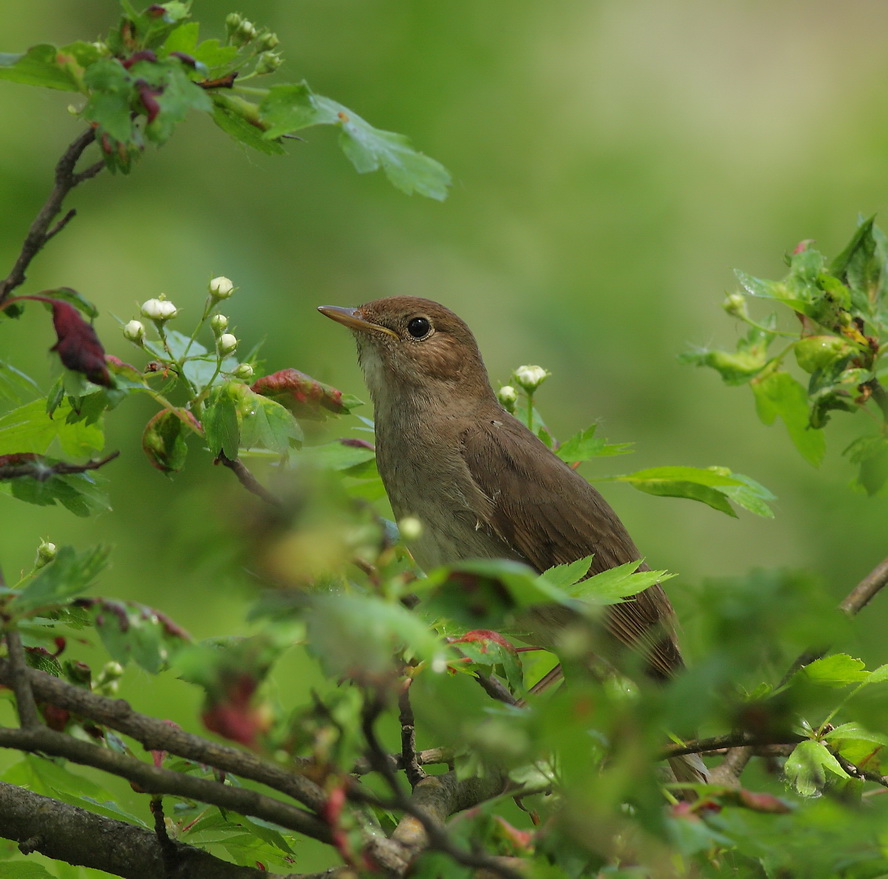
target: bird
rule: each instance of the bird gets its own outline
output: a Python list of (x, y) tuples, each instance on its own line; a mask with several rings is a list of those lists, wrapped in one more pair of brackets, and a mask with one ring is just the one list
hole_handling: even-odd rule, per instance
[[(491, 385), (477, 342), (467, 324), (452, 311), (436, 301), (412, 296), (395, 296), (374, 300), (358, 307), (319, 306), (319, 311), (352, 331), (374, 410), (377, 467), (396, 518), (414, 517), (422, 524), (419, 535), (409, 546), (418, 567), (425, 570), (470, 559), (495, 558), (517, 560), (539, 572), (591, 556), (590, 575), (630, 562), (640, 562), (642, 556), (619, 517), (595, 487), (547, 447), (529, 428), (504, 409)], [(611, 642), (641, 655), (644, 672), (656, 681), (667, 681), (683, 668), (674, 610), (662, 586), (655, 584), (604, 611), (604, 626)], [(559, 606), (539, 613), (534, 621), (546, 640), (555, 640), (551, 630), (566, 624), (567, 609)], [(704, 781), (705, 766), (694, 754), (691, 759), (671, 761), (679, 781)]]

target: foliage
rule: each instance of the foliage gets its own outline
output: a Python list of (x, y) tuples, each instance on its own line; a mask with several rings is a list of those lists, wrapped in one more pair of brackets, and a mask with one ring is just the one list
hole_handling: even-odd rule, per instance
[[(850, 653), (848, 623), (825, 599), (815, 575), (765, 571), (705, 584), (698, 595), (700, 662), (666, 686), (580, 666), (597, 636), (600, 610), (670, 576), (631, 564), (588, 577), (589, 558), (539, 574), (511, 561), (477, 561), (419, 574), (408, 553), (422, 523), (388, 521), (366, 419), (357, 418), (360, 435), (320, 439), (309, 423), (348, 416), (361, 402), (291, 367), (264, 374), (256, 348), (247, 354), (220, 307), (237, 291), (227, 277), (211, 279), (198, 319), (188, 328), (175, 302), (150, 298), (122, 329), (136, 365), (107, 352), (92, 324), (96, 307), (69, 287), (13, 296), (28, 264), (66, 221), (50, 229), (62, 199), (36, 224), (0, 294), (2, 320), (16, 319), (24, 308), (50, 309), (60, 373), (48, 387), (7, 363), (0, 370), (0, 485), (9, 503), (60, 504), (81, 517), (107, 510), (106, 479), (113, 478), (113, 455), (104, 455), (106, 419), (136, 396), (153, 402), (140, 442), (148, 464), (168, 477), (212, 461), (229, 469), (247, 491), (250, 514), (216, 541), (233, 545), (233, 570), (246, 560), (256, 597), (245, 632), (198, 642), (159, 609), (107, 596), (109, 549), (40, 544), (33, 569), (0, 590), (5, 651), (0, 678), (21, 724), (0, 729), (0, 745), (22, 753), (0, 784), (0, 827), (26, 849), (109, 870), (113, 855), (122, 853), (121, 876), (190, 863), (189, 875), (225, 875), (226, 861), (249, 868), (238, 875), (293, 873), (310, 839), (327, 847), (329, 865), (392, 875), (462, 876), (481, 868), (494, 875), (582, 876), (875, 876), (888, 871), (884, 840), (885, 663), (871, 668)], [(277, 66), (276, 37), (234, 14), (227, 18), (227, 41), (200, 40), (186, 3), (171, 2), (138, 12), (124, 0), (122, 20), (104, 42), (39, 47), (0, 59), (0, 79), (82, 93), (88, 130), (63, 157), (57, 177), (65, 193), (102, 169), (129, 172), (145, 141), (165, 143), (190, 109), (209, 113), (222, 130), (253, 148), (278, 154), (283, 136), (311, 124), (336, 124), (344, 150), (360, 172), (382, 167), (398, 188), (443, 198), (447, 173), (394, 134), (374, 130), (355, 113), (301, 85), (276, 85), (260, 96), (240, 84)], [(803, 457), (819, 463), (829, 412), (861, 410), (877, 416), (877, 427), (846, 450), (866, 491), (879, 491), (886, 481), (884, 237), (869, 220), (832, 264), (805, 244), (791, 256), (789, 277), (779, 284), (738, 274), (745, 293), (729, 297), (728, 310), (751, 328), (735, 352), (700, 351), (687, 359), (716, 368), (728, 384), (750, 383), (765, 424), (780, 416)], [(735, 506), (769, 518), (772, 494), (753, 479), (722, 468), (663, 466), (610, 477), (653, 495), (694, 499), (734, 517)], [(152, 677), (172, 672), (202, 693), (201, 723), (229, 746), (139, 712), (139, 689), (124, 693), (134, 706), (112, 699), (129, 664)], [(627, 452), (585, 428), (559, 444), (534, 406), (546, 370), (522, 365), (499, 398), (570, 465)], [(566, 635), (557, 657), (522, 642), (522, 610), (542, 604), (568, 606), (590, 624)], [(298, 650), (325, 683), (293, 711), (275, 697), (275, 669)], [(666, 757), (700, 752), (716, 767), (725, 749), (734, 749), (709, 785), (662, 781), (656, 767)], [(748, 317), (744, 295), (775, 300), (800, 316), (797, 334)], [(80, 816), (70, 805), (98, 816), (113, 852), (96, 835), (88, 857), (76, 848)], [(880, 569), (843, 607), (855, 614), (888, 578)], [(17, 856), (4, 866), (4, 875), (52, 875)], [(102, 161), (78, 174), (74, 165), (94, 141)], [(12, 817), (16, 801), (37, 816), (23, 835)], [(785, 368), (789, 352), (811, 377), (806, 390)], [(559, 687), (537, 687), (560, 659), (567, 673)], [(95, 782), (77, 764), (104, 772), (109, 784)], [(129, 798), (109, 783), (115, 776), (130, 782)], [(105, 657), (99, 668), (87, 663), (88, 647)], [(775, 355), (772, 342), (793, 338)]]

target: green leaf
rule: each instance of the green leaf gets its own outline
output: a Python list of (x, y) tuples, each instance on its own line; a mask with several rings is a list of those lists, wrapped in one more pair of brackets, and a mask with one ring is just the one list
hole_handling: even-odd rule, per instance
[(163, 61), (151, 62), (146, 61), (138, 63), (130, 70), (134, 77), (144, 79), (155, 91), (154, 97), (159, 108), (156, 117), (145, 125), (145, 133), (148, 138), (158, 145), (165, 143), (190, 110), (210, 112), (213, 105), (211, 98), (203, 89), (196, 87), (194, 83), (179, 60), (174, 58)]
[(64, 546), (59, 550), (55, 559), (44, 567), (24, 589), (14, 597), (9, 606), (11, 611), (17, 615), (31, 614), (34, 610), (65, 604), (74, 596), (81, 594), (92, 586), (96, 578), (108, 564), (109, 548), (99, 545), (78, 553), (70, 546)]
[(31, 862), (16, 861), (18, 862), (5, 862), (3, 866), (3, 875), (9, 879), (55, 879), (42, 865)]
[(642, 560), (638, 560), (608, 569), (584, 580), (580, 581), (565, 589), (568, 595), (597, 605), (619, 603), (622, 599), (634, 595), (655, 584), (669, 579), (674, 575), (664, 571), (636, 571)]
[(95, 123), (114, 140), (127, 144), (133, 142), (134, 135), (131, 103), (134, 99), (131, 74), (115, 58), (106, 58), (98, 61), (86, 71), (84, 79), (87, 86), (90, 90), (90, 96), (81, 113), (85, 119)]
[(610, 478), (614, 480), (627, 482), (639, 490), (658, 496), (682, 497), (702, 502), (733, 517), (737, 515), (731, 506), (730, 500), (758, 515), (770, 516), (771, 512), (765, 501), (773, 499), (773, 494), (753, 480), (719, 467), (703, 468), (668, 466), (648, 469)]
[(370, 680), (389, 673), (395, 668), (395, 655), (403, 649), (410, 657), (429, 662), (434, 670), (442, 671), (447, 667), (443, 642), (417, 616), (398, 603), (371, 596), (338, 593), (315, 596), (307, 620), (310, 645), (330, 674), (358, 676)]
[(146, 426), (142, 436), (142, 447), (153, 467), (164, 472), (177, 472), (183, 470), (187, 452), (186, 438), (188, 431), (180, 417), (173, 411), (165, 409), (151, 418)]
[(104, 434), (100, 422), (87, 423), (82, 421), (68, 422), (73, 410), (70, 401), (65, 399), (57, 407), (52, 417), (46, 413), (44, 401), (36, 400), (8, 412), (0, 418), (0, 454), (30, 453), (45, 454), (52, 448), (57, 449), (61, 456), (73, 458), (86, 457), (104, 447)]
[(340, 126), (340, 146), (359, 173), (375, 171), (381, 167), (392, 184), (408, 194), (415, 192), (440, 200), (445, 199), (451, 181), (449, 173), (440, 163), (414, 150), (405, 136), (375, 128), (348, 108), (328, 98), (313, 93), (304, 81), (297, 85), (281, 85), (273, 87), (260, 106), (261, 119), (268, 127), (264, 137), (271, 139), (312, 125), (331, 124)]
[(571, 563), (556, 565), (548, 569), (538, 576), (549, 585), (559, 590), (566, 590), (587, 576), (594, 556), (589, 555)]
[(24, 373), (8, 363), (0, 361), (0, 399), (5, 399), (12, 402), (20, 403), (28, 397), (32, 397), (41, 393), (40, 389), (36, 382)]
[(0, 53), (0, 79), (30, 85), (46, 87), (61, 90), (76, 91), (79, 87), (78, 82), (71, 75), (59, 58), (59, 51), (55, 46), (48, 44), (41, 44), (30, 47), (24, 54), (10, 54)]
[(870, 730), (855, 721), (840, 725), (828, 733), (823, 737), (850, 762), (874, 772), (883, 773), (888, 750), (888, 735)]
[(808, 797), (819, 795), (826, 786), (830, 775), (843, 779), (851, 778), (841, 766), (838, 761), (821, 742), (806, 740), (797, 746), (785, 763), (784, 770), (787, 779), (801, 796)]
[(611, 456), (629, 453), (632, 451), (630, 443), (617, 444), (609, 444), (606, 440), (595, 437), (596, 425), (592, 425), (563, 442), (556, 451), (557, 456), (569, 463), (589, 460), (595, 457)]
[(833, 261), (830, 266), (831, 273), (846, 282), (851, 290), (854, 307), (868, 315), (871, 310), (871, 303), (877, 299), (882, 287), (883, 272), (886, 256), (884, 252), (883, 240), (874, 226), (874, 217), (870, 217), (859, 225), (848, 245)]
[(822, 432), (809, 426), (808, 400), (807, 393), (802, 385), (786, 372), (780, 369), (776, 369), (752, 380), (751, 384), (755, 397), (757, 413), (764, 424), (771, 425), (778, 416), (782, 419), (793, 443), (805, 459), (815, 466), (820, 465), (825, 449), (825, 442)]
[(77, 516), (84, 517), (111, 509), (109, 497), (104, 487), (106, 480), (98, 474), (84, 472), (64, 475), (55, 474), (45, 479), (37, 479), (29, 477), (14, 478), (0, 483), (0, 493), (6, 494), (19, 500), (41, 506), (49, 506), (58, 503)]
[(796, 311), (813, 317), (813, 310), (807, 302), (793, 291), (789, 289), (785, 283), (759, 279), (739, 270), (735, 269), (735, 275), (746, 293), (751, 296), (779, 301)]
[(855, 481), (855, 485), (863, 489), (871, 496), (881, 491), (888, 482), (888, 437), (881, 434), (861, 436), (854, 440), (843, 452), (852, 463), (859, 465), (858, 474)]
[(252, 123), (244, 115), (231, 105), (230, 100), (223, 101), (227, 96), (214, 95), (212, 117), (217, 126), (236, 141), (246, 146), (268, 155), (280, 155), (285, 153), (283, 146), (275, 140), (266, 139), (262, 128)]
[(157, 674), (183, 646), (190, 643), (190, 638), (184, 631), (165, 616), (152, 608), (133, 602), (120, 602), (103, 599), (88, 602), (86, 606), (104, 646), (112, 658), (124, 665), (132, 661), (150, 674)]
[(339, 439), (322, 445), (303, 448), (300, 454), (301, 459), (323, 468), (347, 472), (354, 469), (362, 469), (367, 463), (375, 461), (375, 451), (373, 447), (364, 444), (358, 440)]
[(797, 672), (797, 676), (813, 683), (829, 687), (841, 688), (848, 685), (865, 681), (871, 676), (866, 670), (864, 662), (847, 654), (834, 654), (816, 660), (803, 667)]

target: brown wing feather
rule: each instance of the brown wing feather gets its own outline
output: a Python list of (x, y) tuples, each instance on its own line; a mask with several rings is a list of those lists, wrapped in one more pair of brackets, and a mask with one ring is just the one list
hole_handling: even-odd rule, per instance
[[(642, 557), (619, 518), (596, 489), (549, 450), (518, 421), (505, 413), (495, 419), (483, 419), (461, 434), (462, 453), (473, 481), (492, 502), (486, 526), (539, 571), (592, 554), (591, 575)], [(667, 677), (683, 666), (674, 631), (674, 616), (669, 600), (658, 584), (607, 610), (607, 625), (614, 638), (644, 654), (654, 677)]]

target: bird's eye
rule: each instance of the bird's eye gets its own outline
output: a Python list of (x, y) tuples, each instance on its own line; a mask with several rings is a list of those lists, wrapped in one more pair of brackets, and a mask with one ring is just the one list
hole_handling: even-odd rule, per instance
[(410, 335), (416, 339), (421, 339), (428, 335), (431, 329), (430, 321), (424, 317), (415, 317), (408, 322), (407, 329)]

